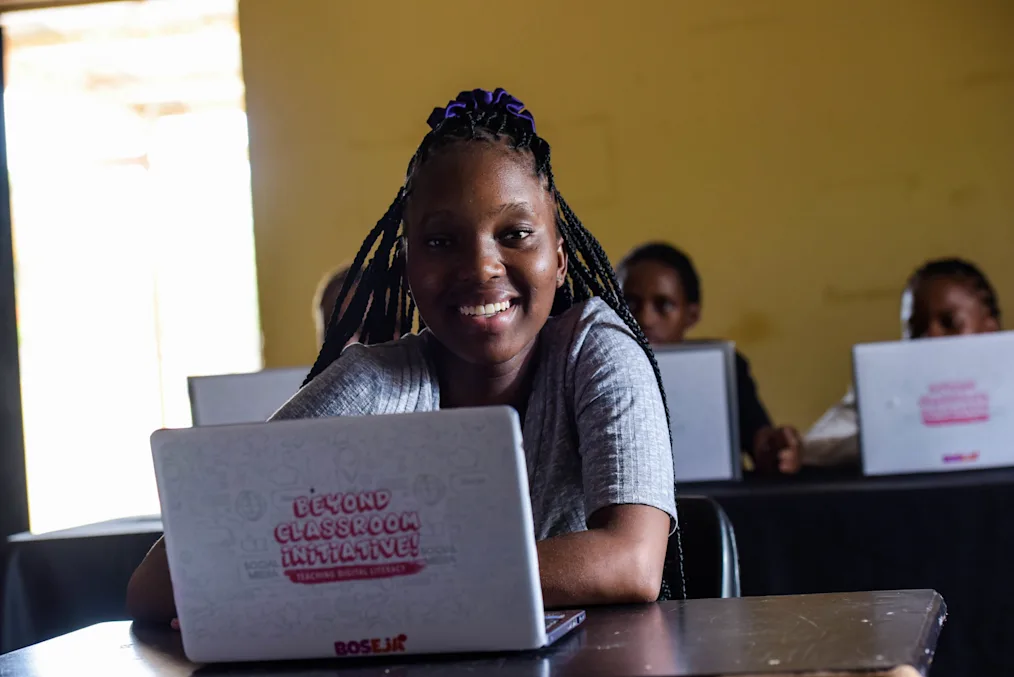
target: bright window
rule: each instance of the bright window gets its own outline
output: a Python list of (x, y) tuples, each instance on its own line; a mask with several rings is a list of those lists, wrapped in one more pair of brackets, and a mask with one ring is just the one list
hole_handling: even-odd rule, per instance
[(45, 531), (124, 516), (159, 512), (148, 439), (153, 429), (191, 424), (185, 377), (197, 374), (253, 371), (262, 367), (251, 210), (250, 184), (236, 0), (147, 0), (2, 14), (6, 52), (6, 108), (29, 506), (32, 531)]

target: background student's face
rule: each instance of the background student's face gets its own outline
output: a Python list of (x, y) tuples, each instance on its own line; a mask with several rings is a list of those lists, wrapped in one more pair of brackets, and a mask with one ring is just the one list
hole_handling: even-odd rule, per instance
[(999, 330), (999, 324), (989, 313), (988, 309), (975, 289), (965, 280), (959, 278), (935, 277), (920, 282), (913, 292), (913, 306), (910, 321), (910, 333), (913, 338), (927, 338), (985, 333)]
[[(318, 344), (322, 345), (324, 341), (329, 323), (338, 298), (343, 281), (329, 286), (321, 298), (320, 305), (318, 309), (318, 325), (320, 328), (318, 335)], [(339, 318), (347, 311), (357, 286), (353, 284), (340, 310)], [(348, 343), (350, 344), (358, 341), (359, 336), (357, 331), (350, 339)]]
[(641, 261), (628, 266), (623, 277), (623, 291), (628, 305), (649, 341), (658, 344), (683, 342), (687, 331), (696, 324), (700, 316), (700, 305), (688, 304), (678, 273), (669, 266), (653, 261)]
[(566, 258), (555, 222), (556, 208), (551, 196), (534, 170), (531, 157), (496, 144), (463, 142), (441, 151), (427, 160), (415, 177), (405, 216), (408, 279), (419, 313), (434, 336), (457, 357), (469, 363), (487, 365), (502, 364), (528, 354), (550, 314), (556, 292), (566, 276)]

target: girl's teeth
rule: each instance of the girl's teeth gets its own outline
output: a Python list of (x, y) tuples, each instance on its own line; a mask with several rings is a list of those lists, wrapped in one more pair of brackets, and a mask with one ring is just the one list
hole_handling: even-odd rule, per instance
[(459, 312), (464, 315), (469, 316), (490, 316), (506, 310), (510, 308), (510, 302), (499, 302), (481, 305), (471, 306), (465, 306), (459, 307)]

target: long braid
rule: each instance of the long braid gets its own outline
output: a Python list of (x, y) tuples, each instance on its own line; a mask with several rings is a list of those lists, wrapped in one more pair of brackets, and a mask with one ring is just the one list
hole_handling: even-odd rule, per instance
[[(391, 231), (397, 232), (400, 227), (402, 211), (405, 199), (405, 192), (402, 188), (384, 215), (375, 226), (364, 241), (351, 266), (337, 298), (328, 326), (324, 343), (316, 360), (302, 385), (305, 386), (339, 357), (343, 348), (361, 327), (363, 323), (364, 315), (372, 297), (374, 280), (378, 277), (385, 277), (384, 272), (376, 269), (372, 263), (363, 271), (363, 265), (368, 255), (380, 237)], [(355, 288), (350, 305), (345, 312), (340, 312), (354, 284)]]
[[(384, 216), (369, 234), (356, 257), (338, 298), (323, 347), (304, 384), (308, 383), (339, 357), (344, 346), (358, 330), (363, 342), (394, 338), (397, 333), (410, 331), (416, 320), (416, 306), (410, 294), (403, 248), (397, 247), (407, 199), (411, 196), (414, 176), (434, 153), (461, 142), (505, 143), (508, 148), (533, 158), (535, 174), (543, 178), (557, 205), (556, 224), (568, 258), (567, 277), (554, 296), (553, 315), (564, 312), (575, 304), (597, 295), (619, 316), (648, 358), (654, 372), (668, 423), (670, 415), (659, 368), (651, 347), (624, 300), (616, 275), (601, 245), (583, 225), (557, 189), (550, 162), (551, 150), (549, 144), (534, 132), (534, 123), (527, 112), (498, 106), (457, 107), (453, 116), (439, 108), (429, 120), (431, 128), (409, 162), (405, 184)], [(678, 553), (678, 573), (680, 598), (686, 598), (683, 555), (680, 527), (677, 523), (676, 538)], [(357, 275), (360, 279), (348, 308), (343, 314), (339, 312)], [(668, 598), (672, 595), (665, 575), (661, 598)], [(364, 270), (362, 265), (376, 245), (376, 253)], [(417, 320), (420, 330), (426, 325), (421, 315)]]

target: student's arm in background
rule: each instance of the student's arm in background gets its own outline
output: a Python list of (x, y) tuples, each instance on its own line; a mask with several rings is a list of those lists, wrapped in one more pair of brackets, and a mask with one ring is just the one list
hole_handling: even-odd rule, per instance
[(858, 421), (854, 392), (850, 389), (844, 398), (824, 414), (805, 435), (803, 445), (802, 461), (804, 465), (825, 467), (857, 464), (859, 460)]
[(769, 473), (794, 474), (800, 470), (801, 438), (797, 430), (790, 426), (774, 427), (766, 410), (759, 398), (755, 381), (752, 377), (747, 360), (737, 350), (736, 355), (736, 372), (740, 433), (740, 443), (752, 460), (759, 471)]

